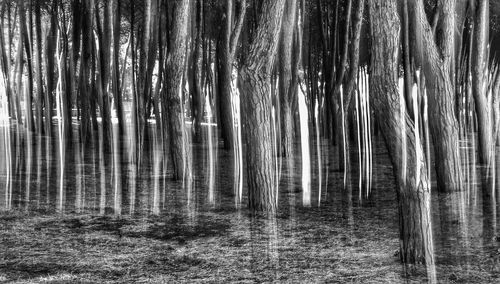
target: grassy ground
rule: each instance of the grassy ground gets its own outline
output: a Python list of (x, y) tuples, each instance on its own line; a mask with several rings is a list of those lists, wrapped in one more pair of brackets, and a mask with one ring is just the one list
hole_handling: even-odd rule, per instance
[[(47, 215), (32, 213), (28, 215), (18, 212), (0, 214), (0, 281), (23, 283), (60, 283), (131, 282), (142, 283), (187, 282), (213, 283), (228, 282), (355, 282), (378, 283), (414, 281), (423, 281), (427, 278), (424, 267), (403, 268), (395, 255), (398, 245), (395, 227), (393, 210), (374, 212), (368, 208), (354, 208), (353, 223), (335, 212), (327, 212), (323, 209), (297, 209), (293, 216), (282, 214), (274, 221), (250, 218), (245, 211), (223, 210), (200, 213), (190, 216), (178, 213), (157, 217), (133, 217), (121, 218), (85, 215)], [(499, 273), (485, 263), (469, 263), (468, 269), (456, 264), (438, 266), (439, 281), (455, 283), (483, 283), (499, 281)]]

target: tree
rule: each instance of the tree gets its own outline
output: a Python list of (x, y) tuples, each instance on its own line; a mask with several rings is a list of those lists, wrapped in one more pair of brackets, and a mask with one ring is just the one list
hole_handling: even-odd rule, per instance
[(224, 141), (224, 149), (231, 149), (233, 146), (233, 117), (231, 107), (232, 102), (231, 97), (231, 83), (233, 64), (236, 52), (238, 40), (239, 39), (247, 8), (246, 5), (246, 0), (241, 0), (240, 11), (233, 25), (233, 0), (226, 0), (225, 12), (221, 26), (222, 26), (220, 35), (217, 41), (217, 61), (218, 97), (217, 101), (219, 114), (219, 120), (222, 138)]
[[(390, 155), (396, 180), (400, 229), (400, 256), (402, 261), (407, 263), (422, 262), (432, 263), (432, 241), (430, 209), (430, 181), (427, 175), (426, 166), (421, 143), (416, 138), (415, 133), (419, 131), (409, 117), (405, 116), (405, 121), (401, 121), (401, 111), (406, 112), (405, 104), (401, 105), (400, 95), (398, 91), (398, 82), (400, 31), (401, 27), (397, 9), (397, 0), (369, 0), (369, 9), (371, 25), (372, 50), (370, 84), (371, 102)], [(407, 168), (402, 168), (404, 156), (407, 157)], [(407, 149), (403, 148), (402, 138), (405, 137), (407, 142)], [(404, 150), (408, 155), (402, 155)]]
[(167, 89), (166, 94), (162, 101), (163, 113), (167, 115), (167, 130), (170, 148), (170, 153), (173, 169), (173, 177), (178, 180), (186, 178), (191, 180), (190, 165), (190, 158), (191, 153), (184, 121), (184, 106), (182, 97), (183, 86), (182, 86), (186, 52), (186, 41), (188, 33), (187, 29), (189, 16), (189, 0), (181, 0), (175, 2), (173, 18), (172, 29), (166, 66), (166, 85)]
[(476, 6), (473, 36), (472, 81), (472, 88), (478, 123), (478, 150), (480, 162), (490, 167), (494, 161), (495, 134), (493, 112), (493, 92), (489, 92), (489, 61), (488, 63), (489, 55), (489, 0), (478, 1)]
[(242, 110), (243, 134), (246, 151), (246, 158), (249, 199), (249, 207), (254, 210), (262, 210), (270, 212), (275, 212), (277, 205), (277, 187), (275, 158), (277, 153), (274, 151), (271, 126), (272, 116), (272, 108), (270, 92), (271, 77), (274, 59), (276, 54), (285, 0), (264, 0), (261, 4), (257, 25), (239, 74), (239, 87), (242, 99)]
[(455, 0), (444, 0), (440, 2), (440, 31), (436, 44), (436, 35), (433, 33), (425, 12), (422, 0), (409, 1), (412, 13), (413, 25), (413, 45), (416, 49), (415, 58), (417, 63), (421, 63), (426, 80), (429, 97), (429, 116), (430, 130), (434, 147), (438, 190), (448, 192), (460, 190), (462, 182), (461, 178), (458, 130), (458, 124), (455, 113), (455, 97), (454, 79), (455, 31), (455, 20), (454, 16), (455, 6)]
[[(292, 102), (296, 93), (293, 85), (292, 84), (292, 49), (295, 29), (297, 18), (297, 5), (296, 0), (287, 0), (285, 5), (279, 50), (279, 87), (281, 132), (281, 153), (277, 153), (285, 157), (293, 155), (293, 135), (294, 131), (293, 126), (294, 125), (293, 121)], [(293, 71), (294, 75), (297, 76), (297, 72)], [(298, 68), (298, 65), (293, 66)]]

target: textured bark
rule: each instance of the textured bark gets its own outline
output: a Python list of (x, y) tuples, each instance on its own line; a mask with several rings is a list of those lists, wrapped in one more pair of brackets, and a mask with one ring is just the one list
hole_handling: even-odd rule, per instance
[(174, 179), (191, 179), (190, 166), (190, 146), (187, 139), (188, 138), (184, 121), (184, 107), (182, 99), (182, 86), (186, 52), (186, 40), (188, 32), (187, 30), (189, 14), (189, 0), (177, 1), (174, 8), (173, 23), (168, 55), (167, 54), (166, 75), (166, 84), (167, 90), (162, 105), (167, 116), (167, 123), (170, 149), (170, 153), (173, 169), (173, 175)]
[[(120, 133), (124, 133), (124, 118), (122, 98), (119, 78), (120, 78), (119, 62), (120, 50), (121, 10), (121, 1), (117, 0), (111, 0), (110, 7), (113, 19), (112, 24), (112, 36), (113, 40), (112, 47), (113, 45), (112, 68), (112, 86), (113, 94)], [(123, 68), (125, 70), (125, 64)]]
[(50, 136), (52, 133), (52, 119), (53, 93), (55, 89), (54, 86), (54, 59), (55, 49), (54, 45), (57, 39), (57, 15), (58, 11), (57, 4), (57, 0), (52, 0), (52, 9), (50, 19), (50, 27), (46, 38), (45, 45), (45, 58), (46, 62), (45, 66), (46, 78), (46, 82), (45, 105), (44, 104), (45, 112), (45, 134)]
[(25, 7), (24, 1), (20, 1), (19, 6), (20, 31), (23, 38), (23, 43), (26, 56), (27, 70), (28, 75), (27, 88), (27, 92), (24, 93), (26, 117), (25, 118), (26, 122), (26, 126), (30, 131), (35, 130), (32, 101), (33, 93), (33, 72), (32, 55), (32, 51), (30, 35), (28, 32)]
[(281, 149), (279, 154), (285, 157), (293, 155), (293, 139), (294, 133), (293, 124), (292, 103), (295, 93), (292, 83), (292, 49), (297, 15), (296, 10), (297, 5), (296, 0), (286, 0), (286, 2), (283, 17), (283, 22), (281, 32), (281, 37), (279, 49), (279, 87), (281, 131)]
[(83, 143), (87, 143), (92, 135), (91, 130), (92, 124), (91, 126), (90, 93), (91, 89), (89, 88), (90, 82), (91, 55), (92, 25), (92, 18), (89, 5), (84, 1), (81, 8), (82, 14), (82, 23), (81, 27), (82, 35), (81, 60), (80, 64), (78, 94), (78, 99), (81, 112), (81, 126), (80, 130), (81, 134), (81, 139)]
[[(400, 256), (402, 261), (407, 263), (422, 262), (432, 263), (432, 241), (430, 213), (430, 183), (425, 164), (424, 155), (416, 156), (417, 152), (423, 153), (422, 145), (415, 140), (414, 125), (407, 115), (405, 121), (401, 121), (401, 111), (406, 106), (400, 106), (400, 97), (397, 80), (398, 76), (399, 58), (398, 54), (399, 48), (400, 21), (398, 16), (396, 0), (370, 0), (370, 12), (372, 47), (370, 87), (371, 101), (376, 116), (390, 154), (397, 185), (398, 202), (400, 226)], [(402, 150), (403, 145), (402, 140), (403, 134), (407, 138), (407, 168), (402, 168), (403, 160)], [(406, 128), (401, 124), (406, 123)]]
[(231, 149), (233, 146), (233, 117), (231, 107), (232, 102), (231, 97), (231, 83), (233, 63), (235, 55), (237, 44), (241, 31), (246, 12), (246, 0), (241, 1), (240, 12), (233, 25), (233, 0), (226, 0), (225, 21), (223, 22), (220, 36), (217, 41), (217, 63), (218, 97), (217, 102), (219, 114), (219, 121), (221, 132), (221, 136), (224, 142), (224, 149)]
[(459, 191), (462, 183), (461, 176), (458, 131), (458, 123), (455, 114), (455, 96), (453, 82), (450, 67), (454, 52), (454, 29), (453, 12), (455, 2), (451, 0), (443, 0), (443, 27), (439, 42), (439, 51), (425, 13), (422, 0), (410, 1), (413, 14), (414, 33), (421, 36), (417, 36), (413, 39), (417, 41), (414, 45), (418, 49), (417, 53), (422, 55), (420, 59), (427, 82), (430, 130), (434, 146), (438, 190), (443, 192)]
[(276, 176), (275, 153), (273, 144), (271, 124), (272, 119), (271, 112), (272, 104), (270, 94), (270, 89), (273, 63), (277, 48), (285, 0), (264, 0), (262, 4), (256, 30), (239, 75), (240, 90), (242, 99), (242, 110), (243, 134), (246, 151), (246, 162), (249, 198), (249, 207), (253, 210), (262, 210), (270, 212), (275, 212), (277, 205), (277, 186)]
[(202, 89), (202, 70), (203, 48), (202, 20), (203, 6), (202, 0), (196, 0), (196, 11), (195, 24), (196, 34), (194, 42), (191, 64), (192, 73), (190, 82), (191, 96), (191, 110), (193, 122), (193, 127), (194, 141), (198, 143), (202, 141), (201, 122), (203, 118), (203, 101), (204, 101)]
[(472, 57), (472, 87), (478, 123), (478, 150), (480, 163), (491, 166), (494, 161), (494, 141), (493, 104), (493, 93), (488, 94), (488, 77), (489, 73), (488, 66), (488, 57), (489, 51), (488, 47), (489, 39), (489, 1), (479, 1), (477, 7), (474, 24)]

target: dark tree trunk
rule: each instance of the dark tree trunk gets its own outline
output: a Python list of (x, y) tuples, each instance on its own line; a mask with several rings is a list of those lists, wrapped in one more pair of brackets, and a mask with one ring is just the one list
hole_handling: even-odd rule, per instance
[(54, 59), (55, 49), (54, 45), (57, 39), (57, 19), (58, 9), (57, 0), (52, 0), (52, 9), (50, 17), (50, 27), (46, 38), (45, 45), (45, 57), (46, 63), (45, 68), (46, 76), (46, 80), (45, 107), (45, 134), (51, 136), (52, 134), (52, 120), (53, 94), (55, 89), (54, 86)]
[[(119, 132), (122, 134), (124, 131), (124, 113), (123, 109), (122, 96), (120, 86), (120, 73), (119, 64), (120, 48), (121, 14), (121, 1), (117, 0), (111, 0), (110, 8), (112, 13), (113, 20), (112, 25), (113, 50), (113, 54), (112, 61), (113, 59), (112, 80), (112, 86), (113, 94), (116, 110), (116, 115), (118, 120)], [(122, 68), (125, 69), (125, 64)]]
[(221, 136), (224, 142), (224, 149), (231, 149), (233, 146), (233, 122), (231, 92), (232, 71), (236, 48), (245, 16), (247, 7), (246, 6), (246, 0), (241, 1), (239, 16), (235, 19), (237, 20), (233, 26), (233, 0), (226, 0), (225, 20), (222, 24), (221, 34), (217, 41), (217, 61), (218, 97), (217, 102), (219, 114), (219, 121), (221, 132)]
[(243, 135), (246, 148), (246, 162), (249, 198), (249, 207), (253, 210), (262, 210), (270, 212), (275, 212), (277, 205), (277, 193), (276, 166), (275, 162), (276, 156), (272, 142), (272, 132), (271, 125), (272, 121), (271, 110), (272, 105), (270, 95), (271, 77), (274, 59), (277, 48), (285, 0), (265, 0), (262, 4), (256, 30), (241, 70), (239, 79), (240, 89), (242, 96), (242, 109)]
[[(407, 263), (424, 262), (431, 264), (433, 260), (432, 256), (433, 250), (432, 243), (430, 205), (430, 182), (427, 173), (423, 151), (420, 141), (416, 141), (414, 125), (407, 116), (405, 122), (401, 122), (401, 110), (405, 111), (406, 107), (400, 105), (400, 97), (397, 80), (398, 76), (399, 60), (398, 55), (400, 40), (400, 21), (398, 15), (396, 0), (370, 0), (370, 12), (372, 47), (370, 87), (371, 101), (384, 138), (389, 151), (397, 184), (397, 188), (400, 228), (400, 256), (402, 261)], [(404, 157), (403, 150), (407, 152), (407, 168), (402, 167)], [(402, 137), (406, 136), (407, 148), (403, 149)]]
[(202, 88), (202, 75), (203, 43), (202, 16), (203, 4), (202, 0), (196, 0), (196, 13), (195, 22), (196, 36), (194, 41), (194, 45), (192, 59), (192, 80), (190, 80), (191, 94), (191, 109), (193, 124), (194, 141), (198, 143), (201, 142), (202, 137), (201, 128), (201, 122), (203, 118), (203, 102), (204, 100)]
[(176, 1), (172, 22), (172, 30), (167, 58), (166, 69), (166, 83), (167, 91), (162, 103), (163, 111), (167, 116), (167, 130), (170, 148), (170, 153), (173, 169), (173, 175), (174, 179), (186, 179), (190, 180), (192, 178), (190, 170), (190, 158), (191, 152), (184, 120), (184, 106), (182, 97), (183, 86), (182, 86), (186, 52), (186, 40), (188, 33), (187, 29), (189, 16), (189, 0)]

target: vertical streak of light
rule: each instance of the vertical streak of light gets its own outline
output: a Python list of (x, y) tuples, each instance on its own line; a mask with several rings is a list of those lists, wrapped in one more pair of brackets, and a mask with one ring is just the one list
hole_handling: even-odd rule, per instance
[(400, 78), (399, 81), (400, 114), (401, 135), (402, 143), (401, 151), (402, 159), (402, 181), (404, 185), (406, 184), (407, 156), (407, 150), (406, 127), (406, 119), (405, 121), (406, 113), (405, 109), (404, 90), (404, 82), (402, 78)]
[(430, 144), (429, 126), (428, 119), (428, 103), (427, 92), (426, 90), (425, 85), (420, 87), (423, 89), (423, 101), (424, 105), (423, 116), (423, 121), (425, 129), (425, 140), (426, 146), (425, 144), (426, 149), (427, 175), (429, 180), (431, 180), (431, 165)]
[[(208, 125), (207, 135), (208, 145), (209, 175), (208, 185), (209, 189), (209, 193), (208, 197), (210, 205), (215, 205), (215, 164), (214, 153), (213, 132), (212, 128), (213, 118), (211, 106), (208, 95), (205, 98), (205, 104), (207, 113)], [(235, 137), (234, 134), (233, 132), (233, 137)]]
[(122, 204), (122, 187), (121, 166), (121, 162), (120, 141), (119, 128), (118, 124), (114, 123), (112, 124), (113, 130), (113, 137), (112, 135), (113, 142), (113, 147), (114, 181), (114, 215), (121, 215), (122, 211), (121, 202)]
[(83, 202), (82, 203), (83, 198), (82, 197), (84, 194), (84, 189), (83, 191), (85, 181), (83, 175), (83, 171), (84, 171), (83, 167), (82, 154), (81, 147), (79, 142), (80, 140), (79, 135), (79, 131), (76, 131), (75, 136), (76, 134), (75, 143), (75, 151), (76, 173), (76, 188), (75, 209), (76, 213), (81, 213), (82, 206)]
[[(27, 147), (26, 156), (26, 178), (25, 183), (26, 181), (25, 189), (26, 187), (25, 196), (25, 203), (26, 209), (28, 209), (30, 200), (31, 190), (31, 177), (33, 149), (32, 146), (33, 134), (31, 131), (31, 125), (26, 125), (29, 126), (25, 129), (26, 133), (26, 149)], [(28, 121), (28, 108), (28, 104), (26, 104), (25, 113), (26, 120)], [(25, 88), (24, 87), (24, 92), (25, 96), (29, 95), (28, 93), (27, 84), (24, 84)], [(25, 97), (25, 102), (29, 101)]]
[(11, 163), (12, 159), (11, 152), (12, 154), (11, 144), (10, 121), (8, 107), (8, 101), (6, 93), (6, 87), (4, 75), (0, 69), (0, 126), (2, 131), (3, 145), (3, 149), (5, 160), (5, 174), (6, 178), (5, 185), (5, 199), (4, 210), (11, 210), (12, 194), (12, 180), (11, 176), (12, 174)]
[(361, 136), (360, 121), (360, 93), (356, 91), (355, 94), (355, 110), (356, 114), (357, 136), (358, 157), (359, 171), (359, 178), (358, 182), (359, 192), (359, 201), (363, 200), (362, 199), (362, 177), (363, 173), (362, 166), (362, 156), (361, 143), (361, 139), (360, 134)]
[(369, 163), (367, 177), (368, 180), (367, 185), (367, 191), (369, 192), (371, 191), (372, 179), (373, 160), (373, 156), (372, 151), (373, 153), (372, 144), (371, 121), (371, 113), (369, 95), (369, 81), (368, 74), (364, 68), (363, 67), (364, 93), (366, 97), (367, 104), (367, 113), (368, 121), (367, 119), (368, 125), (367, 124), (368, 142), (368, 161)]
[[(322, 153), (320, 145), (320, 131), (318, 126), (319, 124), (319, 107), (317, 102), (315, 105), (314, 114), (315, 122), (316, 126), (317, 126), (315, 130), (316, 136), (317, 159), (318, 161), (318, 174), (319, 182), (318, 180), (319, 188), (318, 201), (318, 205), (319, 207), (321, 202), (322, 188)], [(307, 137), (309, 137), (309, 130), (308, 132)], [(307, 111), (307, 107), (305, 107), (306, 112)], [(305, 103), (305, 98), (304, 100), (304, 105)]]
[(58, 79), (56, 87), (56, 95), (57, 99), (56, 104), (56, 110), (58, 122), (58, 133), (59, 155), (59, 166), (58, 168), (60, 172), (59, 177), (59, 187), (58, 206), (58, 210), (63, 213), (64, 207), (64, 175), (65, 169), (64, 136), (64, 132), (65, 122), (63, 118), (62, 109), (63, 100), (62, 81), (62, 77), (63, 75), (61, 71), (62, 58), (63, 54), (60, 50), (60, 44), (59, 40), (60, 36), (60, 32), (58, 32), (57, 40), (57, 46), (56, 50), (58, 66)]
[(344, 173), (343, 184), (345, 189), (347, 182), (347, 166), (348, 168), (347, 161), (347, 155), (350, 153), (346, 153), (346, 130), (345, 119), (344, 106), (343, 88), (341, 85), (340, 89), (341, 109), (342, 130), (343, 147), (344, 159)]
[[(420, 143), (420, 138), (419, 115), (420, 115), (418, 103), (418, 89), (419, 91), (417, 84), (413, 84), (412, 91), (412, 95), (411, 93), (413, 103), (414, 123), (415, 146), (416, 144), (417, 146), (415, 147), (416, 153), (416, 172), (415, 176), (416, 176), (415, 184), (418, 184), (420, 179), (420, 163), (422, 154), (420, 150), (421, 148), (419, 147)], [(420, 82), (420, 73), (418, 69), (416, 72), (417, 80), (417, 82)], [(422, 88), (419, 89), (422, 90)]]
[(160, 215), (160, 182), (161, 165), (162, 159), (161, 148), (159, 144), (159, 139), (157, 135), (156, 127), (153, 127), (151, 132), (153, 136), (152, 140), (153, 146), (153, 202), (152, 211), (153, 215)]
[[(310, 198), (311, 176), (310, 154), (309, 145), (309, 127), (308, 122), (309, 116), (307, 106), (306, 106), (304, 94), (299, 90), (298, 100), (299, 110), (300, 125), (301, 145), (302, 167), (302, 179), (303, 199), (303, 203), (306, 207), (310, 205)], [(315, 116), (317, 123), (318, 117), (318, 105), (316, 104)]]

